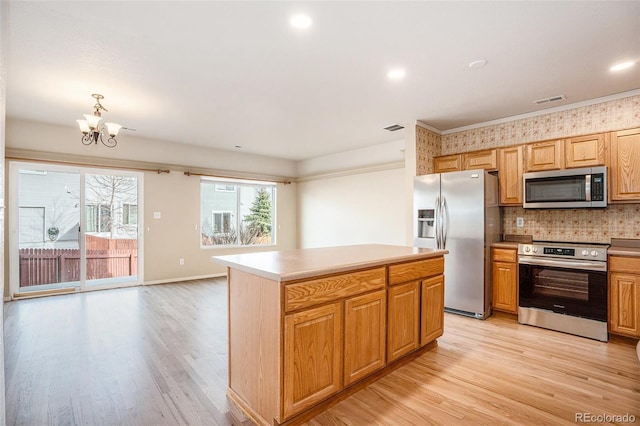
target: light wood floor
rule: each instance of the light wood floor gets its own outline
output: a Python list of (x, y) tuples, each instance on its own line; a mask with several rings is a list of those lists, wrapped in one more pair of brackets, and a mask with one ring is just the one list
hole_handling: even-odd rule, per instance
[[(229, 425), (230, 420), (226, 398), (227, 368), (226, 284), (222, 279), (131, 288), (52, 297), (5, 303), (5, 356), (7, 425), (179, 425)], [(438, 341), (438, 347), (315, 417), (308, 425), (359, 425), (546, 424), (553, 425), (574, 423), (576, 413), (633, 415), (640, 423), (640, 367), (633, 345), (623, 342), (603, 343), (519, 324), (509, 317), (495, 316), (483, 321), (446, 314), (444, 335)]]

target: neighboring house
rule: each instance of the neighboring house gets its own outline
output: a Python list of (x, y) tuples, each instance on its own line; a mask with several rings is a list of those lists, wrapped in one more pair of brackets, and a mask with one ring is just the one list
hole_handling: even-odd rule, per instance
[[(80, 209), (80, 184), (78, 174), (24, 169), (20, 170), (18, 188), (19, 216), (19, 248), (51, 247), (60, 248), (78, 248), (79, 225), (81, 220)], [(86, 188), (85, 214), (86, 234), (109, 239), (135, 239), (137, 235), (137, 186), (136, 181), (126, 177), (103, 175), (87, 175)]]

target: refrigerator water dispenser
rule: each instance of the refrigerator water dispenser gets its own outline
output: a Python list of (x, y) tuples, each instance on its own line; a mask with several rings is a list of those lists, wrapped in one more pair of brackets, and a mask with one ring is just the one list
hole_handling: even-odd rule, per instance
[(417, 226), (418, 234), (418, 238), (435, 238), (435, 229), (434, 225), (435, 217), (435, 209), (427, 209), (425, 210), (418, 210), (418, 222)]

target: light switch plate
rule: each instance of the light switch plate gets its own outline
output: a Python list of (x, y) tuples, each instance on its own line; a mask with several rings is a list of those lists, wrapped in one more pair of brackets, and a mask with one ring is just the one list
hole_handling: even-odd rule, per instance
[(153, 218), (156, 219), (161, 219), (161, 212), (153, 212)]
[(520, 217), (519, 216), (516, 220), (516, 226), (520, 228), (524, 227), (524, 218)]

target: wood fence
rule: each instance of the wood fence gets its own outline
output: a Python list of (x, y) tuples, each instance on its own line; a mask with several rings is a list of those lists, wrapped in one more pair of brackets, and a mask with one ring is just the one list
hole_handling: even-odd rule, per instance
[[(51, 249), (27, 248), (19, 250), (20, 287), (75, 281), (80, 280), (80, 249)], [(120, 250), (110, 249), (88, 249), (86, 257), (87, 269), (87, 280), (137, 275), (137, 249)]]

